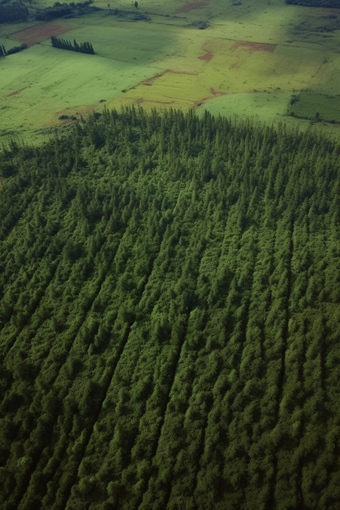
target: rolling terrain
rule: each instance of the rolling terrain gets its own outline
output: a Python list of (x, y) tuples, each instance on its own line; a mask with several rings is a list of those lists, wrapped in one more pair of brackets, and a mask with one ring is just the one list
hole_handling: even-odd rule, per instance
[[(294, 111), (295, 118), (289, 116), (291, 96), (308, 92), (311, 106), (314, 94), (317, 106), (314, 113), (312, 106), (308, 119), (314, 121), (315, 113), (319, 112), (318, 125), (331, 120), (338, 124), (340, 120), (338, 101), (340, 69), (338, 10), (287, 5), (283, 0), (245, 2), (219, 1), (191, 2), (175, 1), (164, 3), (150, 0), (139, 3), (138, 10), (130, 3), (114, 2), (110, 4), (95, 1), (94, 6), (100, 9), (90, 15), (76, 16), (69, 19), (59, 18), (53, 21), (0, 25), (0, 42), (7, 48), (17, 43), (25, 43), (30, 47), (22, 52), (0, 60), (1, 83), (0, 88), (1, 135), (3, 141), (17, 132), (36, 141), (49, 127), (70, 123), (58, 118), (66, 115), (79, 118), (91, 111), (102, 111), (104, 105), (109, 108), (140, 104), (147, 109), (180, 108), (185, 111), (193, 109), (199, 113), (205, 110), (229, 116), (252, 117), (270, 123), (284, 120), (302, 126), (309, 122), (295, 117), (307, 118), (305, 112)], [(52, 34), (66, 39), (92, 42), (96, 55), (73, 54), (53, 48), (50, 41)], [(323, 97), (327, 109), (332, 102), (334, 96), (333, 118), (323, 114)], [(32, 7), (46, 7), (52, 4), (35, 2)], [(206, 29), (198, 29), (202, 22), (206, 23)], [(337, 134), (337, 126), (327, 127)], [(144, 19), (136, 21), (136, 14)]]

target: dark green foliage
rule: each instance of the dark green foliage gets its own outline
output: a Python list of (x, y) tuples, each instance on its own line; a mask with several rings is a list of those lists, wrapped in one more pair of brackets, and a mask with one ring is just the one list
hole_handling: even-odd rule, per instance
[(52, 7), (48, 7), (44, 9), (38, 9), (36, 14), (35, 19), (39, 21), (49, 21), (58, 18), (62, 17), (66, 19), (70, 19), (76, 16), (88, 15), (89, 14), (97, 11), (101, 11), (99, 7), (94, 6), (92, 0), (87, 0), (89, 1), (77, 3), (71, 2), (69, 4), (65, 3), (55, 2)]
[(83, 53), (92, 54), (96, 53), (94, 51), (91, 43), (87, 42), (82, 43), (78, 44), (76, 40), (74, 40), (73, 45), (71, 41), (65, 40), (64, 39), (53, 36), (52, 35), (51, 40), (53, 47), (61, 49), (65, 49), (71, 51), (75, 51)]
[(8, 55), (7, 54), (7, 52), (3, 44), (2, 46), (0, 43), (0, 57)]
[(339, 8), (339, 1), (337, 0), (286, 0), (286, 3), (289, 4), (300, 5), (310, 7), (314, 7), (333, 8)]
[(5, 55), (11, 55), (19, 52), (27, 48), (27, 46), (26, 44), (22, 44), (19, 46), (13, 47), (8, 50), (8, 51), (3, 54)]
[(0, 5), (0, 23), (17, 22), (27, 21), (27, 18), (29, 13), (28, 8), (21, 3), (15, 2), (9, 5)]
[(6, 510), (192, 509), (263, 510), (303, 509), (338, 510), (339, 504), (340, 453), (339, 449), (340, 313), (340, 202), (339, 145), (320, 135), (252, 125), (249, 121), (234, 124), (226, 119), (169, 111), (161, 115), (135, 108), (94, 115), (37, 149), (13, 141), (0, 155), (3, 183), (0, 193), (0, 473), (0, 508)]
[(62, 4), (56, 5), (56, 3), (53, 7), (49, 7), (45, 9), (41, 10), (38, 11), (35, 17), (36, 21), (49, 21), (53, 19), (66, 16), (70, 16), (72, 15), (74, 11), (72, 7), (67, 5), (68, 4), (60, 5)]

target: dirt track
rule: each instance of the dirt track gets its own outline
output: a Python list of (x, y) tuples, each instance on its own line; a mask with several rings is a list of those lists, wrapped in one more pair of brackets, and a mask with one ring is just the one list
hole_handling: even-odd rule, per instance
[(231, 51), (235, 51), (238, 47), (244, 47), (249, 49), (249, 52), (262, 51), (269, 52), (273, 53), (275, 50), (277, 46), (276, 44), (260, 43), (256, 43), (245, 41), (236, 41), (233, 46), (232, 45)]

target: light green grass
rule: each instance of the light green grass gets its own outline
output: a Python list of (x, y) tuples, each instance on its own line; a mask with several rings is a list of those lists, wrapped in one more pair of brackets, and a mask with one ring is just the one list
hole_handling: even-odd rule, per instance
[[(0, 83), (0, 100), (1, 126), (2, 132), (7, 133), (15, 127), (22, 132), (26, 130), (61, 124), (57, 117), (63, 113), (81, 114), (91, 110), (100, 108), (102, 99), (108, 100), (113, 96), (121, 94), (122, 89), (130, 88), (137, 81), (143, 80), (156, 73), (159, 69), (137, 65), (133, 65), (107, 59), (97, 56), (81, 54), (55, 49), (49, 46), (35, 45), (35, 46), (4, 60), (0, 62), (2, 79)], [(24, 88), (19, 94), (10, 96), (9, 94)]]
[(201, 112), (205, 109), (215, 115), (219, 114), (235, 118), (253, 117), (258, 121), (271, 123), (278, 120), (282, 121), (287, 111), (287, 105), (290, 98), (290, 93), (244, 93), (242, 94), (232, 94), (213, 99), (207, 102), (197, 110)]
[[(307, 89), (313, 93), (315, 98), (320, 94), (338, 94), (340, 79), (340, 56), (338, 52), (340, 32), (333, 32), (325, 39), (316, 29), (320, 19), (324, 25), (323, 10), (286, 5), (284, 0), (271, 0), (243, 1), (241, 6), (232, 6), (232, 0), (211, 0), (206, 7), (176, 14), (177, 9), (187, 4), (186, 0), (172, 0), (166, 3), (155, 0), (139, 1), (139, 13), (147, 13), (151, 21), (129, 22), (111, 15), (107, 7), (109, 2), (112, 10), (116, 8), (136, 12), (131, 1), (114, 0), (110, 2), (95, 0), (93, 4), (106, 9), (97, 13), (69, 20), (57, 19), (55, 23), (69, 26), (71, 31), (62, 35), (64, 39), (92, 42), (97, 55), (90, 56), (53, 49), (48, 38), (26, 51), (0, 61), (0, 128), (5, 137), (10, 130), (20, 130), (23, 134), (40, 127), (60, 125), (58, 117), (61, 113), (79, 113), (102, 108), (101, 98), (109, 108), (138, 103), (147, 108), (179, 107), (186, 110), (190, 108), (207, 109), (213, 113), (240, 116), (249, 115), (267, 122), (283, 119), (291, 96)], [(7, 47), (13, 46), (19, 31), (33, 24), (0, 25), (0, 37)], [(274, 51), (252, 51), (250, 47), (234, 46), (236, 41), (276, 45)], [(206, 31), (186, 27), (194, 20), (207, 20), (211, 25)], [(54, 0), (37, 0), (32, 6), (53, 5)], [(213, 55), (209, 62), (199, 59), (209, 51)], [(26, 87), (18, 96), (8, 96), (8, 93)], [(307, 19), (307, 30), (296, 29)], [(306, 123), (287, 116), (287, 122)]]
[[(147, 65), (165, 56), (167, 52), (172, 54), (176, 49), (176, 36), (170, 28), (165, 31), (163, 27), (142, 22), (133, 24), (129, 23), (118, 23), (109, 18), (99, 25), (80, 25), (77, 29), (60, 36), (66, 39), (81, 41), (92, 41), (96, 54), (105, 58), (132, 64)], [(111, 21), (113, 26), (106, 26)]]

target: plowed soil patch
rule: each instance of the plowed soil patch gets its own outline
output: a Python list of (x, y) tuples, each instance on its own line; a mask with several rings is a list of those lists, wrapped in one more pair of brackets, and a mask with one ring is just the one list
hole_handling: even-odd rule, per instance
[(231, 51), (235, 51), (238, 47), (243, 47), (248, 48), (250, 53), (257, 51), (274, 52), (277, 46), (276, 44), (256, 43), (254, 43), (246, 41), (236, 41), (233, 46), (232, 45)]
[(178, 13), (187, 12), (192, 10), (208, 6), (210, 1), (204, 0), (203, 1), (191, 2), (186, 3), (183, 7), (179, 8), (173, 12)]
[(26, 87), (25, 87), (21, 89), (20, 89), (9, 94), (8, 95), (8, 96), (12, 96), (20, 94), (23, 90), (25, 90)]
[(213, 58), (213, 52), (209, 51), (205, 53), (205, 55), (198, 57), (200, 60), (208, 62)]
[(58, 36), (67, 32), (73, 29), (73, 27), (60, 24), (46, 24), (33, 27), (31, 27), (16, 34), (15, 35), (15, 39), (21, 43), (27, 44), (27, 46), (31, 46), (48, 38), (52, 36)]

